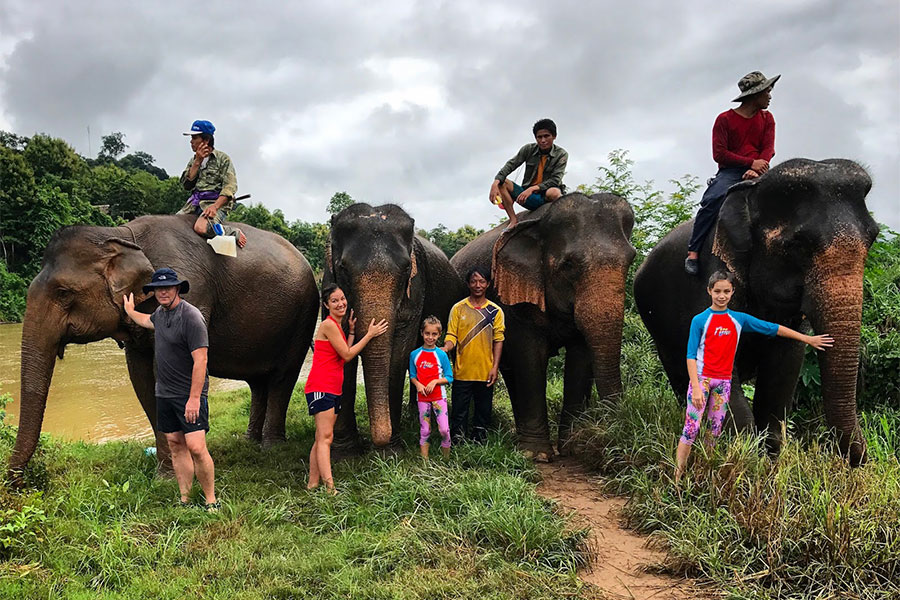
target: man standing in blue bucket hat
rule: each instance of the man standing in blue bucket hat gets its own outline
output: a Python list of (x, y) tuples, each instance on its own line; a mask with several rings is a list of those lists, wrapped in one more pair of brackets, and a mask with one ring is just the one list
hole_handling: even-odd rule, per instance
[(209, 344), (207, 326), (200, 311), (180, 297), (189, 291), (189, 282), (180, 280), (172, 268), (161, 268), (154, 272), (150, 283), (143, 286), (144, 294), (154, 293), (159, 306), (151, 315), (135, 311), (133, 293), (123, 297), (124, 310), (137, 325), (154, 331), (154, 354), (156, 369), (155, 393), (157, 401), (156, 429), (165, 434), (171, 454), (173, 467), (179, 488), (181, 506), (190, 506), (189, 498), (195, 474), (203, 491), (206, 512), (218, 512), (219, 504), (215, 496), (214, 475), (214, 464), (206, 446), (206, 435), (209, 429), (207, 353)]
[(199, 235), (210, 238), (218, 234), (234, 235), (238, 246), (242, 248), (246, 243), (246, 236), (238, 229), (224, 223), (227, 216), (234, 207), (237, 188), (237, 181), (232, 161), (228, 155), (214, 148), (214, 125), (208, 120), (196, 120), (184, 135), (190, 136), (190, 144), (194, 154), (180, 177), (181, 185), (193, 193), (178, 214), (192, 214), (198, 216), (193, 228)]

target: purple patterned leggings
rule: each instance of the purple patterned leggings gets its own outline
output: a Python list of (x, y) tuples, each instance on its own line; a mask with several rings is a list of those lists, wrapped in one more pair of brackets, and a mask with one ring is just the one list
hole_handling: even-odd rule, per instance
[(441, 444), (441, 448), (449, 448), (451, 444), (448, 415), (447, 400), (438, 400), (431, 402), (417, 402), (418, 406), (420, 423), (420, 446), (427, 444), (431, 431), (431, 418), (430, 414), (433, 410), (442, 439)]
[(687, 407), (684, 428), (680, 440), (683, 444), (692, 445), (698, 434), (704, 410), (708, 411), (709, 429), (712, 437), (716, 438), (721, 434), (730, 396), (731, 386), (731, 380), (701, 377), (700, 382), (705, 403), (702, 408), (697, 409), (692, 402), (692, 384), (689, 384), (687, 395)]

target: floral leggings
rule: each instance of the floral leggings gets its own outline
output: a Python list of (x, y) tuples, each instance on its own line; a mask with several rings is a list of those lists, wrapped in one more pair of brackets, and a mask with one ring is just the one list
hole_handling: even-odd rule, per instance
[(731, 386), (731, 380), (701, 377), (700, 382), (705, 403), (702, 408), (697, 409), (692, 402), (692, 384), (689, 385), (687, 396), (687, 407), (684, 427), (680, 440), (683, 444), (692, 445), (698, 434), (704, 410), (708, 409), (708, 416), (711, 437), (717, 437), (721, 434), (730, 396)]
[(438, 429), (442, 438), (441, 447), (448, 449), (451, 445), (448, 414), (447, 401), (442, 399), (431, 402), (417, 402), (418, 406), (420, 423), (420, 446), (427, 444), (431, 431), (431, 411), (433, 410), (436, 421), (437, 419)]

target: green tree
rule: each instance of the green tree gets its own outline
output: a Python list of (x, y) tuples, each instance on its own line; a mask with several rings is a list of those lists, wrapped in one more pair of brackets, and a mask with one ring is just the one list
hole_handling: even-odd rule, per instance
[(2, 145), (0, 149), (0, 220), (0, 248), (3, 260), (14, 270), (28, 261), (30, 241), (30, 224), (28, 220), (28, 212), (34, 200), (36, 184), (33, 171), (21, 154)]
[[(137, 180), (124, 170), (113, 164), (94, 167), (88, 176), (83, 179), (80, 183), (82, 197), (95, 206), (108, 206), (109, 216), (130, 220), (147, 212), (147, 189), (140, 186)], [(155, 186), (155, 179), (146, 174), (147, 180), (153, 180)]]
[(429, 231), (419, 230), (418, 234), (432, 242), (437, 246), (450, 258), (464, 246), (484, 232), (483, 230), (477, 229), (470, 225), (465, 225), (455, 231), (450, 231), (444, 224), (438, 224), (438, 226)]
[(67, 180), (75, 180), (87, 173), (89, 168), (86, 162), (76, 153), (72, 147), (63, 140), (42, 134), (38, 134), (29, 139), (23, 152), (23, 156), (33, 171), (37, 179), (43, 179), (50, 176), (54, 176)]
[(676, 189), (667, 195), (662, 191), (654, 188), (654, 183), (651, 179), (638, 184), (633, 175), (634, 160), (629, 158), (627, 150), (617, 149), (608, 154), (609, 164), (598, 167), (600, 174), (593, 185), (580, 184), (577, 189), (586, 194), (605, 192), (617, 195), (625, 199), (632, 206), (635, 216), (635, 223), (632, 242), (639, 254), (638, 264), (654, 245), (678, 224), (692, 218), (694, 203), (691, 198), (701, 187), (697, 177), (687, 174), (669, 181)]
[(29, 140), (27, 137), (21, 136), (11, 132), (4, 131), (0, 131), (0, 146), (2, 146), (19, 152), (23, 151)]
[(116, 164), (120, 167), (128, 171), (143, 171), (149, 173), (162, 181), (170, 178), (165, 170), (155, 165), (155, 160), (153, 156), (143, 151), (135, 151), (118, 160)]
[(336, 192), (329, 201), (327, 208), (327, 212), (332, 216), (337, 214), (346, 208), (355, 203), (355, 200), (346, 192)]
[(120, 132), (114, 132), (101, 137), (101, 148), (98, 154), (98, 160), (105, 162), (110, 161), (114, 161), (119, 156), (124, 153), (129, 146), (124, 142), (124, 134)]

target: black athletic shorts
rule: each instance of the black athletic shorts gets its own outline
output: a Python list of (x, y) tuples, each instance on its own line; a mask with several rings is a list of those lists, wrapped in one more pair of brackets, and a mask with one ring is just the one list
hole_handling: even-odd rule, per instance
[(340, 413), (341, 405), (341, 396), (323, 392), (310, 392), (306, 394), (309, 413), (311, 415), (333, 408), (336, 414)]
[(188, 423), (185, 418), (185, 408), (188, 398), (184, 397), (176, 398), (167, 398), (157, 397), (157, 429), (164, 433), (171, 433), (180, 432), (189, 433), (197, 431), (209, 431), (209, 422), (208, 401), (205, 396), (201, 396), (199, 414), (195, 423)]

